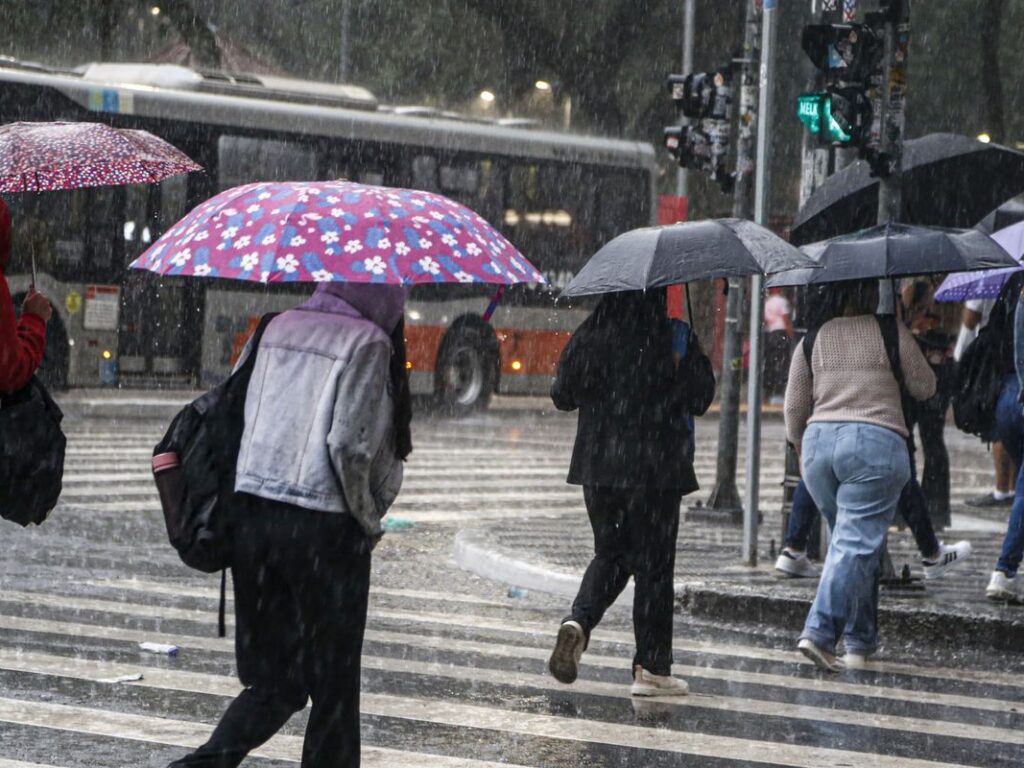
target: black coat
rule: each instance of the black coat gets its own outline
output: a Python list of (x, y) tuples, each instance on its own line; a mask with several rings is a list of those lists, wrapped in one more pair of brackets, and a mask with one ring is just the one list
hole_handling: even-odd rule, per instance
[(689, 415), (703, 415), (713, 400), (715, 380), (709, 360), (696, 346), (696, 336), (691, 337), (691, 352), (677, 367), (672, 355), (670, 325), (662, 312), (639, 323), (617, 322), (608, 317), (600, 318), (601, 307), (576, 331), (563, 352), (551, 395), (557, 409), (568, 411), (579, 409), (578, 428), (568, 479), (573, 484), (622, 488), (642, 487), (677, 490), (685, 494), (698, 489), (693, 463)]

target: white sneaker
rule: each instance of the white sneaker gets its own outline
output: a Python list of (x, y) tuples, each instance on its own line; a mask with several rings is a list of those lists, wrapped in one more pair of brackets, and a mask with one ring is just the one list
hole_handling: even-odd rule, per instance
[(799, 640), (797, 648), (801, 653), (814, 662), (817, 667), (825, 671), (832, 672), (840, 672), (843, 668), (842, 662), (832, 653), (828, 652), (816, 645), (812, 640), (806, 638)]
[(1009, 577), (1004, 572), (997, 570), (992, 573), (990, 581), (986, 589), (986, 597), (991, 600), (1002, 602), (1020, 602), (1024, 601), (1021, 589), (1021, 579), (1017, 576)]
[(775, 570), (792, 578), (819, 578), (821, 574), (820, 568), (814, 565), (807, 557), (805, 553), (799, 552), (794, 552), (788, 548), (783, 548), (774, 566)]
[(939, 556), (934, 560), (922, 560), (925, 579), (934, 579), (959, 566), (963, 563), (971, 553), (972, 547), (969, 541), (960, 541), (950, 546), (940, 541)]
[(867, 657), (865, 654), (846, 652), (842, 658), (842, 666), (847, 669), (853, 669), (857, 670), (865, 668), (867, 663)]
[(562, 623), (559, 629), (555, 647), (549, 661), (549, 670), (556, 680), (565, 684), (572, 684), (578, 677), (578, 665), (586, 643), (586, 637), (581, 625), (577, 622), (570, 620)]
[(660, 676), (649, 672), (638, 664), (634, 670), (634, 680), (631, 687), (631, 695), (636, 696), (647, 696), (645, 697), (687, 695), (690, 690), (686, 681), (670, 676)]

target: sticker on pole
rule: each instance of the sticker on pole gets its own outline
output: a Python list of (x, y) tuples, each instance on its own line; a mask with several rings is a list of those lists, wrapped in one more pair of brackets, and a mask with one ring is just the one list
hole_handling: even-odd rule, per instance
[(777, 5), (777, 0), (764, 0), (763, 6), (765, 10), (772, 10), (776, 9)]

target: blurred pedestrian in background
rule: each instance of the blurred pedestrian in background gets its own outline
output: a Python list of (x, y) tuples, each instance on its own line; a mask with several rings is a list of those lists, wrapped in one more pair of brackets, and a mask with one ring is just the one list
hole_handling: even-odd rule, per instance
[(551, 395), (557, 409), (580, 412), (568, 483), (584, 486), (584, 498), (594, 537), (595, 555), (585, 573), (570, 614), (561, 625), (549, 666), (554, 678), (566, 684), (576, 680), (580, 658), (600, 620), (633, 577), (635, 581), (633, 616), (636, 642), (631, 693), (644, 696), (680, 695), (688, 692), (687, 683), (671, 676), (675, 556), (681, 497), (698, 489), (693, 463), (690, 416), (704, 414), (715, 395), (712, 367), (693, 333), (686, 327), (682, 338), (674, 337), (672, 322), (667, 318), (665, 289), (606, 294), (591, 315), (574, 333), (562, 355)]
[(781, 405), (783, 401), (793, 342), (794, 332), (792, 320), (792, 304), (780, 288), (771, 288), (764, 307), (765, 355), (764, 392), (770, 403)]
[(5, 272), (11, 256), (12, 230), (11, 218), (6, 203), (0, 198), (0, 394), (10, 394), (25, 387), (42, 362), (45, 350), (46, 328), (52, 313), (52, 307), (46, 296), (32, 288), (24, 300), (20, 319), (16, 314)]
[(235, 594), (237, 667), (245, 689), (230, 705), (206, 745), (171, 765), (177, 768), (232, 768), (277, 731), (312, 699), (302, 756), (302, 768), (352, 768), (360, 764), (360, 659), (367, 612), (371, 551), (382, 534), (381, 520), (400, 490), (404, 460), (412, 450), (409, 427), (411, 407), (406, 377), (403, 335), (404, 290), (401, 286), (324, 283), (305, 304), (270, 321), (259, 347), (245, 403), (245, 427), (238, 457), (236, 489), (249, 504), (235, 519), (232, 574)]
[[(1010, 507), (1014, 499), (1014, 485), (1018, 470), (1001, 442), (992, 435), (987, 435), (982, 438), (990, 442), (992, 458), (995, 472), (995, 488), (991, 491), (966, 500), (967, 505), (977, 507)], [(953, 353), (954, 361), (958, 364), (967, 347), (978, 335), (981, 329), (985, 327), (996, 301), (992, 299), (968, 299), (964, 304), (961, 327)]]
[(797, 648), (823, 669), (834, 671), (842, 666), (836, 655), (836, 643), (843, 638), (847, 666), (859, 666), (878, 648), (877, 609), (880, 556), (899, 497), (911, 474), (899, 377), (915, 400), (927, 399), (935, 393), (935, 376), (907, 328), (892, 317), (875, 316), (878, 300), (878, 281), (871, 280), (838, 285), (840, 316), (823, 324), (816, 336), (808, 363), (800, 343), (792, 359), (786, 397), (785, 415), (788, 438), (801, 449), (803, 477), (811, 496), (830, 524), (832, 534), (818, 589)]
[[(1014, 375), (1005, 382), (997, 410), (997, 433), (1013, 462), (1020, 468), (1024, 459), (1024, 418), (1022, 414), (1021, 395), (1024, 390), (1024, 312), (1020, 309), (1024, 301), (1024, 273), (1016, 273), (998, 300), (1003, 301), (1012, 296), (1011, 334), (1003, 334), (1012, 338)], [(1016, 490), (1000, 555), (986, 590), (987, 598), (996, 601), (1019, 602), (1024, 600), (1024, 591), (1018, 571), (1024, 552), (1024, 472), (1020, 472), (1016, 481)]]
[[(954, 388), (954, 375), (952, 355), (953, 339), (940, 329), (941, 320), (935, 312), (934, 292), (936, 287), (930, 280), (916, 279), (907, 282), (902, 291), (904, 319), (936, 376), (936, 394), (924, 402), (911, 404), (907, 419), (912, 433), (915, 425), (920, 435), (920, 443), (924, 459), (920, 485), (933, 528), (940, 530), (950, 526), (950, 476), (949, 457), (944, 434), (949, 407)], [(916, 465), (912, 469), (916, 477)]]

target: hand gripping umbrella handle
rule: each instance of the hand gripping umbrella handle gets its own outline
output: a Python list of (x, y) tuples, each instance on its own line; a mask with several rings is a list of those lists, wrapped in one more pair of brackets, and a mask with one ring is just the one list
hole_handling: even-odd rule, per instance
[(485, 323), (489, 323), (494, 313), (504, 294), (506, 289), (506, 285), (499, 285), (495, 294), (485, 311), (481, 316), (481, 318)]

